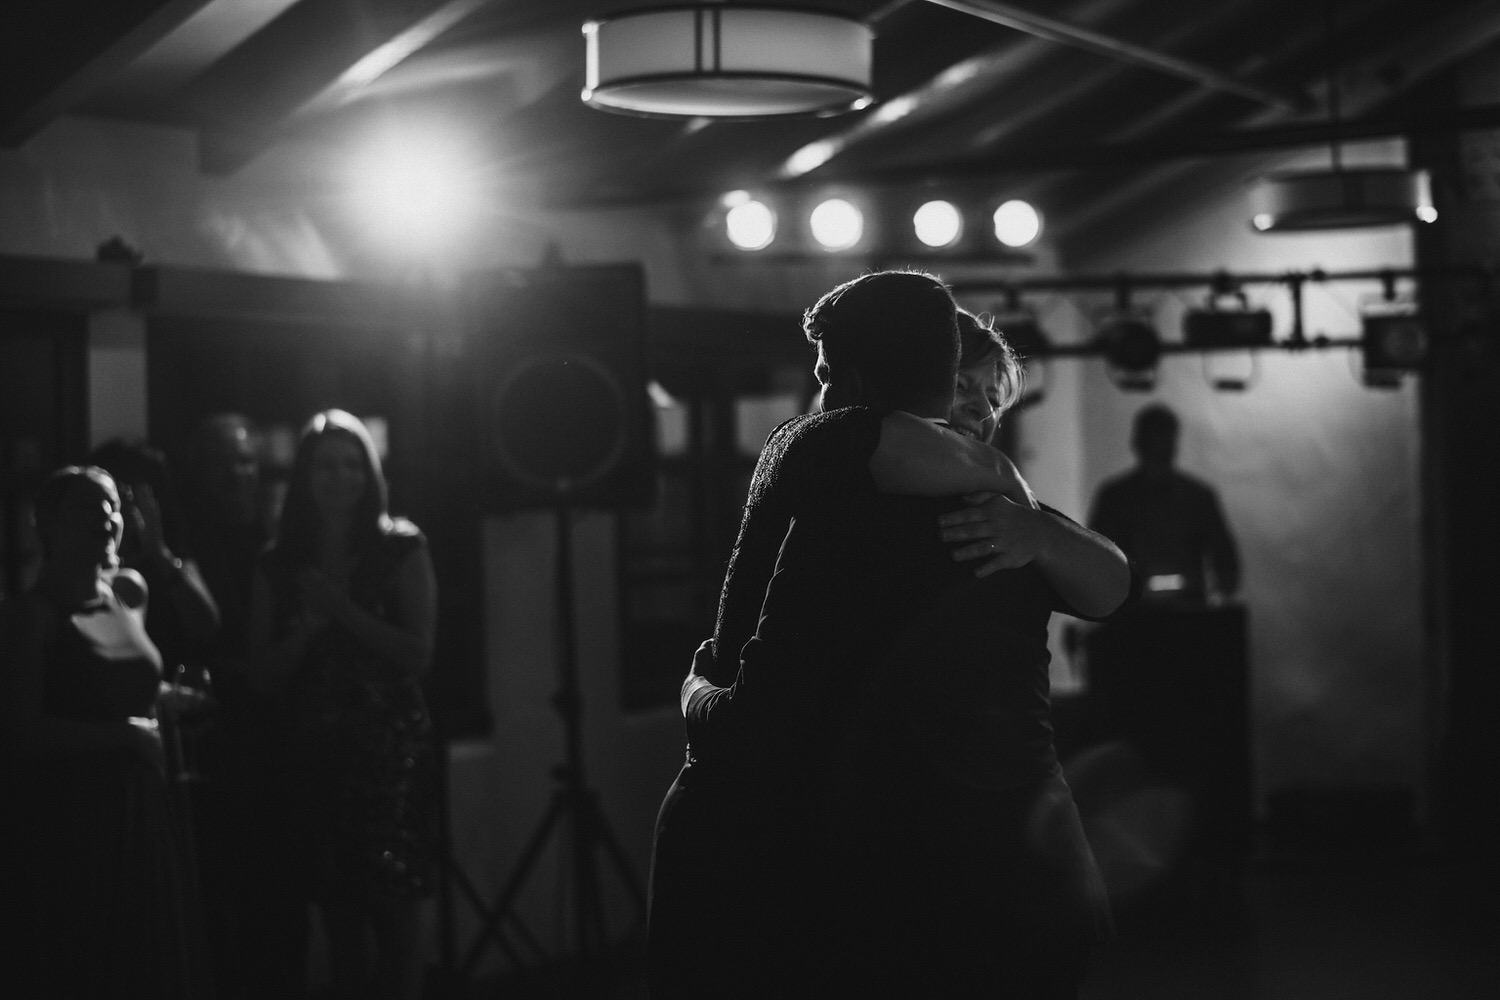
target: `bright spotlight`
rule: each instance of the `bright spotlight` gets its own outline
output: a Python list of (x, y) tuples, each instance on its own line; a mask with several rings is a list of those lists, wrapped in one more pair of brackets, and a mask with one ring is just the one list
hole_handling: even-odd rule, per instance
[(370, 218), (379, 234), (394, 245), (419, 251), (433, 251), (453, 238), (475, 214), (476, 190), (473, 169), (458, 149), (428, 136), (382, 142), (367, 149), (354, 170), (354, 185), (360, 208)]
[(842, 250), (853, 246), (859, 241), (863, 233), (863, 215), (856, 206), (842, 199), (829, 199), (818, 205), (811, 213), (809, 223), (813, 236), (821, 246), (828, 250)]
[(993, 216), (995, 237), (1004, 245), (1015, 248), (1026, 246), (1037, 238), (1041, 229), (1041, 220), (1039, 214), (1029, 203), (1019, 200), (1011, 200), (999, 205)]
[(766, 204), (755, 200), (745, 200), (735, 205), (726, 213), (725, 222), (727, 236), (731, 243), (739, 249), (750, 251), (762, 249), (771, 243), (775, 235), (775, 214)]
[(913, 226), (917, 238), (928, 247), (940, 248), (952, 245), (962, 233), (962, 218), (958, 209), (950, 201), (934, 200), (921, 205), (913, 215)]

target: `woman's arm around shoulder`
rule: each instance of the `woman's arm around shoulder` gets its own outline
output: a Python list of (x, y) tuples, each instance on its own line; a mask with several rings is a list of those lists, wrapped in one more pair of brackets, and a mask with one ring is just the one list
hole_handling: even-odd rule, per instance
[(879, 444), (870, 460), (870, 471), (880, 492), (935, 497), (991, 492), (1006, 496), (1016, 503), (1035, 508), (1035, 498), (1014, 464), (1003, 452), (927, 420), (902, 411), (895, 411), (882, 418)]

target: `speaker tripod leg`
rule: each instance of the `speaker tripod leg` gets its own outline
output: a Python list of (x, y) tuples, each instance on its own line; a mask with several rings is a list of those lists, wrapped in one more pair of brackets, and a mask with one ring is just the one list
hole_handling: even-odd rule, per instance
[(467, 954), (460, 971), (461, 976), (467, 980), (483, 954), (486, 941), (490, 938), (501, 942), (500, 930), (504, 920), (509, 916), (515, 899), (531, 872), (556, 823), (566, 810), (566, 793), (560, 791), (555, 794), (547, 812), (523, 850), (522, 854), (512, 874), (496, 897), (492, 907), (488, 911), (482, 926)]
[(637, 876), (633, 864), (614, 833), (609, 827), (598, 802), (597, 795), (590, 793), (587, 799), (587, 809), (592, 838), (603, 847), (606, 854), (613, 863), (637, 910), (639, 918), (644, 922), (647, 914), (647, 901), (643, 884)]

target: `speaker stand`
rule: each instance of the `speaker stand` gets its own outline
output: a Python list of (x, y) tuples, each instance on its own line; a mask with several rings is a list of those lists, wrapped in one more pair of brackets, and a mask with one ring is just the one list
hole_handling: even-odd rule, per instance
[(571, 509), (561, 498), (554, 506), (556, 526), (556, 600), (558, 620), (559, 685), (551, 703), (562, 720), (565, 739), (565, 760), (551, 770), (556, 786), (549, 807), (524, 847), (516, 865), (485, 912), (483, 925), (466, 955), (460, 973), (467, 980), (491, 941), (504, 941), (496, 933), (506, 919), (516, 917), (512, 910), (519, 894), (553, 835), (571, 835), (570, 848), (574, 942), (576, 952), (575, 995), (590, 995), (588, 977), (607, 944), (603, 900), (595, 853), (601, 851), (613, 863), (643, 922), (646, 915), (646, 894), (628, 857), (601, 812), (596, 795), (584, 778), (580, 720), (581, 708), (576, 657), (572, 570)]

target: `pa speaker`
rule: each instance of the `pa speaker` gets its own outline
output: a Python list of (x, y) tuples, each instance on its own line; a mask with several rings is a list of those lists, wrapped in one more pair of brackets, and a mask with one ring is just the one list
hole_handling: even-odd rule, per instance
[(644, 277), (637, 265), (561, 267), (470, 275), (465, 288), (467, 354), (472, 364), (472, 410), (478, 429), (482, 501), (488, 509), (503, 510), (545, 506), (647, 506), (655, 500), (656, 472), (652, 410), (646, 386), (645, 304)]

